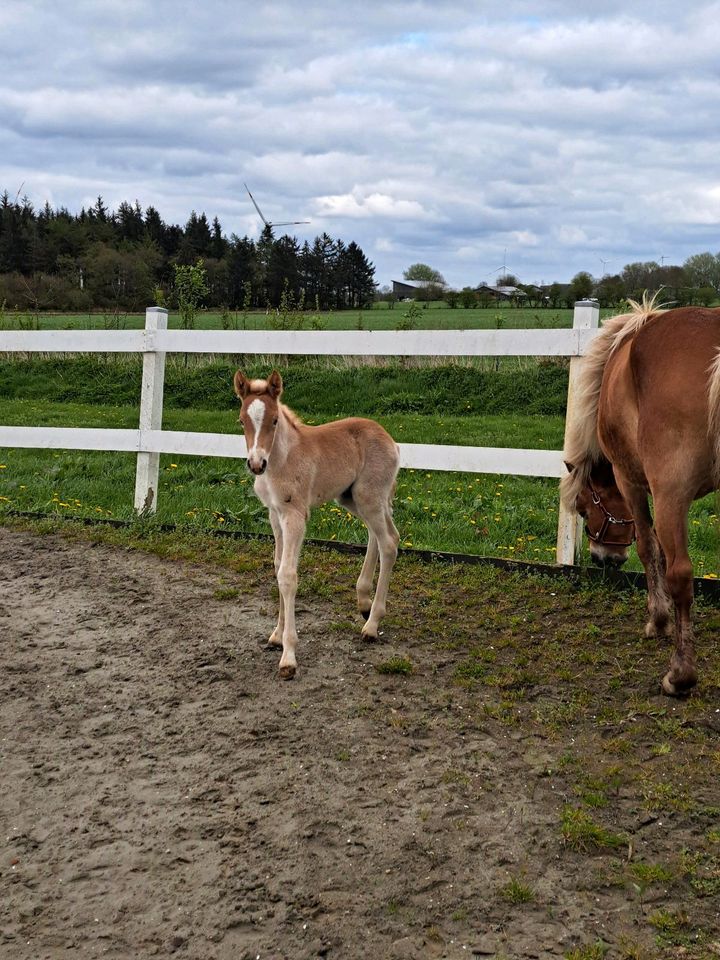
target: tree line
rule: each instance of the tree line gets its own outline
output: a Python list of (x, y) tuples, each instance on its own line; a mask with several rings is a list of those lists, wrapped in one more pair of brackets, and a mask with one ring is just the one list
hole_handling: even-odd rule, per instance
[(28, 310), (141, 310), (154, 301), (177, 304), (175, 285), (178, 268), (202, 263), (205, 271), (204, 306), (233, 309), (264, 309), (290, 305), (294, 308), (332, 309), (361, 308), (372, 303), (375, 293), (374, 267), (354, 240), (348, 243), (323, 233), (311, 244), (287, 235), (275, 237), (271, 226), (266, 226), (258, 240), (224, 234), (217, 216), (210, 223), (205, 213), (192, 212), (184, 227), (165, 223), (157, 209), (124, 202), (111, 212), (100, 196), (92, 207), (73, 214), (63, 207), (54, 210), (48, 203), (38, 211), (27, 198), (13, 201), (6, 190), (0, 198), (0, 305)]
[[(627, 264), (619, 273), (596, 278), (586, 271), (578, 272), (569, 283), (524, 284), (513, 274), (499, 275), (493, 285), (515, 290), (505, 298), (516, 306), (543, 307), (572, 307), (577, 300), (593, 297), (604, 307), (619, 307), (629, 298), (640, 300), (645, 292), (661, 292), (660, 300), (677, 305), (710, 305), (720, 297), (720, 253), (705, 252), (689, 256), (682, 266), (659, 264), (655, 261), (640, 261)], [(450, 306), (467, 308), (492, 305), (497, 299), (491, 287), (479, 284), (475, 287), (467, 286), (459, 290), (448, 288), (441, 273), (424, 263), (416, 263), (403, 272), (404, 279), (422, 281), (425, 285), (417, 291), (416, 299), (423, 301), (443, 300)], [(391, 305), (395, 298), (389, 288), (384, 288), (379, 295)]]

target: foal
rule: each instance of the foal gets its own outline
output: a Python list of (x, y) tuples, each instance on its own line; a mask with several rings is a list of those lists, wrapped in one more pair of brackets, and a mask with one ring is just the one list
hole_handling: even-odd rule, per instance
[[(296, 669), (296, 647), (295, 604), (298, 559), (311, 508), (333, 499), (364, 521), (368, 529), (367, 552), (356, 587), (359, 612), (367, 619), (361, 634), (370, 639), (377, 638), (380, 619), (385, 615), (388, 585), (396, 557), (399, 536), (392, 519), (392, 501), (399, 464), (399, 448), (383, 427), (370, 419), (350, 418), (317, 426), (304, 425), (291, 410), (279, 402), (283, 387), (281, 376), (274, 370), (268, 379), (249, 380), (238, 369), (234, 378), (234, 390), (241, 403), (240, 417), (246, 438), (248, 468), (256, 476), (254, 490), (268, 509), (275, 540), (274, 562), (280, 597), (278, 622), (267, 643), (283, 649), (278, 669), (282, 679), (293, 679)], [(371, 604), (371, 592), (378, 556), (381, 564), (376, 591)]]

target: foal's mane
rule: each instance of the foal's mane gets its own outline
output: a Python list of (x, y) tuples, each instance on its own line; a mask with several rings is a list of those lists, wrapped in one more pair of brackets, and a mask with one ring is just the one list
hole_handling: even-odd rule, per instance
[(290, 408), (284, 404), (279, 404), (283, 414), (291, 426), (296, 429), (304, 423), (299, 416)]
[(561, 499), (568, 510), (573, 510), (578, 495), (588, 479), (593, 466), (602, 459), (597, 433), (597, 413), (602, 380), (607, 361), (623, 342), (634, 335), (653, 316), (663, 311), (655, 306), (657, 294), (649, 297), (646, 291), (641, 302), (628, 299), (631, 312), (606, 319), (599, 334), (593, 339), (583, 359), (576, 386), (574, 417), (568, 427), (563, 459), (575, 468), (562, 478), (560, 486)]

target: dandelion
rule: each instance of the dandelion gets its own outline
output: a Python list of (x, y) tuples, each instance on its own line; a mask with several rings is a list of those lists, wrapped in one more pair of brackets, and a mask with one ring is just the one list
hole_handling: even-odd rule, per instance
[(0, 469), (7, 469), (7, 468), (6, 464), (0, 464)]
[(171, 469), (175, 469), (177, 468), (177, 464), (173, 463), (171, 463), (170, 466)]

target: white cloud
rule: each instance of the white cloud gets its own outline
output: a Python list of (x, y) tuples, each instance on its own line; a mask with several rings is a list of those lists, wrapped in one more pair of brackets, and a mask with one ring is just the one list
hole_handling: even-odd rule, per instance
[(600, 8), (589, 0), (539, 0), (530, 11), (526, 0), (510, 0), (485, 16), (475, 5), (392, 0), (358, 10), (337, 0), (310, 0), (301, 7), (286, 0), (209, 0), (204, 4), (118, 0), (65, 2), (6, 0), (0, 11), (0, 186), (13, 194), (23, 181), (29, 198), (78, 209), (100, 193), (111, 206), (127, 198), (156, 206), (169, 222), (184, 222), (192, 209), (218, 216), (227, 232), (258, 234), (259, 222), (242, 187), (247, 180), (270, 219), (313, 218), (297, 235), (311, 240), (322, 229), (373, 252), (379, 282), (386, 282), (413, 262), (428, 262), (459, 287), (496, 269), (507, 247), (507, 268), (524, 280), (567, 279), (581, 269), (598, 272), (598, 251), (618, 269), (627, 261), (665, 256), (676, 263), (711, 244), (720, 215), (717, 178), (720, 4), (697, 1), (684, 7), (667, 0), (644, 6), (609, 0)]
[(398, 199), (383, 193), (372, 193), (366, 196), (361, 196), (357, 190), (343, 195), (317, 197), (315, 201), (318, 216), (331, 217), (367, 218), (376, 217), (413, 220), (428, 219), (429, 216), (418, 201)]

